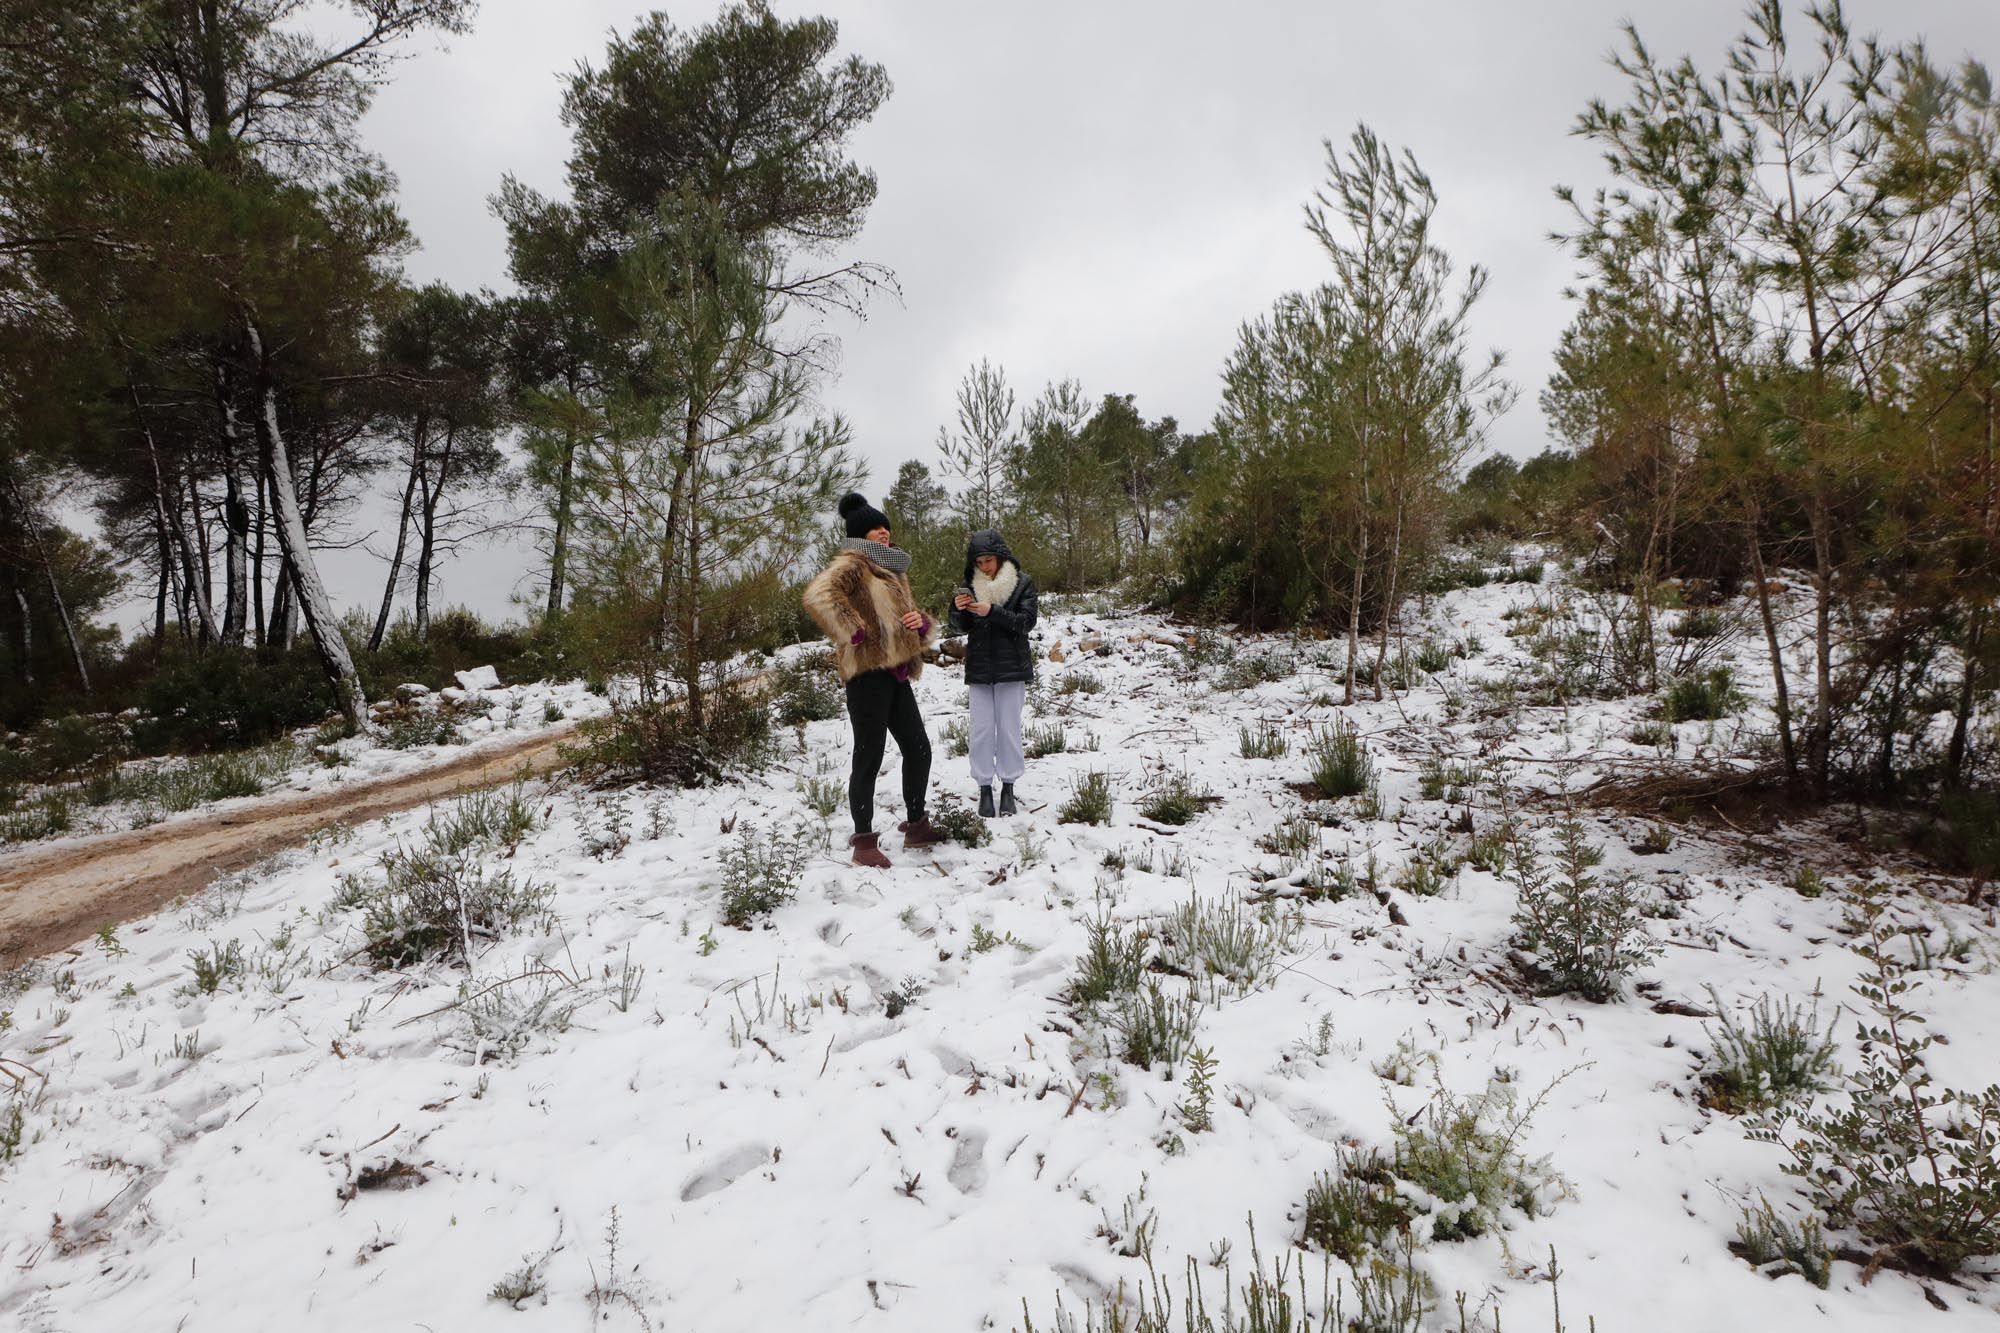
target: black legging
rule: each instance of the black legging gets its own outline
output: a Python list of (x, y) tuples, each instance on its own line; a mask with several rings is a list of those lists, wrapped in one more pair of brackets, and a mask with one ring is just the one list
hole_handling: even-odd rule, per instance
[(902, 787), (908, 819), (917, 820), (924, 818), (932, 747), (910, 682), (896, 679), (890, 670), (873, 670), (854, 677), (846, 686), (846, 698), (854, 739), (853, 763), (849, 787), (849, 805), (857, 835), (871, 832), (875, 788), (884, 757), (886, 737), (893, 734), (902, 757)]

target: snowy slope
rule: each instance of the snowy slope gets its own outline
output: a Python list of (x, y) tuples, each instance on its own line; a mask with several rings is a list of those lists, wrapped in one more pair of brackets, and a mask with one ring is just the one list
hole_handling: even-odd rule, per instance
[[(1070, 1310), (1145, 1280), (1128, 1223), (1151, 1215), (1154, 1267), (1177, 1283), (1227, 1241), (1241, 1281), (1253, 1222), (1265, 1257), (1290, 1249), (1305, 1188), (1343, 1142), (1383, 1147), (1441, 1082), (1469, 1095), (1499, 1072), (1541, 1103), (1525, 1142), (1567, 1182), (1550, 1212), (1420, 1256), (1455, 1330), (1454, 1293), (1510, 1331), (1552, 1328), (1547, 1264), (1557, 1252), (1565, 1326), (1604, 1329), (1962, 1329), (1990, 1290), (1942, 1288), (1940, 1312), (1912, 1279), (1838, 1264), (1831, 1290), (1761, 1276), (1726, 1250), (1746, 1200), (1797, 1198), (1775, 1149), (1695, 1102), (1704, 1025), (1652, 1005), (1819, 994), (1828, 1013), (1860, 973), (1838, 893), (1811, 900), (1786, 887), (1796, 855), (1818, 851), (1835, 885), (1845, 856), (1808, 829), (1791, 845), (1682, 830), (1663, 856), (1631, 852), (1643, 823), (1599, 820), (1609, 870), (1633, 870), (1679, 913), (1648, 924), (1665, 945), (1640, 994), (1610, 1005), (1530, 998), (1504, 985), (1513, 888), (1470, 867), (1438, 896), (1275, 902), (1290, 941), (1272, 976), (1246, 994), (1212, 993), (1197, 1038), (1218, 1060), (1214, 1131), (1180, 1133), (1185, 1083), (1114, 1060), (1062, 998), (1093, 914), (1154, 920), (1190, 898), (1255, 900), (1279, 862), (1256, 842), (1301, 809), (1309, 729), (1344, 714), (1361, 730), (1382, 774), (1379, 818), (1360, 819), (1351, 799), (1323, 836), (1323, 866), (1377, 864), (1382, 885), (1456, 827), (1466, 804), (1420, 799), (1425, 755), (1541, 757), (1509, 768), (1516, 783), (1587, 782), (1613, 761), (1652, 753), (1626, 740), (1642, 700), (1479, 714), (1475, 685), (1521, 666), (1505, 613), (1549, 594), (1520, 584), (1451, 593), (1430, 610), (1439, 634), (1477, 637), (1480, 651), (1396, 698), (1342, 709), (1324, 645), (1288, 677), (1233, 691), (1185, 672), (1175, 626), (1123, 612), (1046, 616), (1044, 723), (1063, 721), (1074, 751), (1031, 761), (1024, 812), (985, 847), (900, 855), (890, 873), (856, 872), (806, 804), (801, 779), (845, 775), (845, 721), (811, 724), (765, 775), (708, 791), (601, 793), (535, 788), (543, 819), (508, 868), (554, 887), (552, 921), (481, 951), (473, 972), (367, 970), (352, 915), (327, 910), (344, 874), (362, 873), (424, 819), (408, 813), (282, 860), (118, 935), (124, 954), (90, 945), (0, 987), (0, 1059), (28, 1089), (20, 1155), (0, 1167), (0, 1325), (25, 1329), (571, 1329), (599, 1309), (608, 1328), (965, 1330), (1048, 1325), (1058, 1291)], [(1941, 1082), (1983, 1085), (2000, 1075), (2000, 997), (1989, 922), (1947, 902), (1910, 895), (1894, 911), (1977, 941), (1967, 957), (1921, 974)], [(718, 862), (744, 829), (807, 828), (821, 841), (798, 898), (754, 930), (720, 925)], [(580, 1004), (568, 1029), (531, 1033), (517, 1055), (486, 1060), (457, 1001), (461, 988)], [(1150, 826), (1136, 811), (1144, 792), (1175, 772), (1222, 799), (1179, 831)], [(1118, 801), (1108, 827), (1058, 823), (1056, 806), (1089, 771), (1109, 773)], [(188, 994), (188, 953), (240, 940), (250, 970), (210, 995)], [(964, 712), (962, 684), (941, 668), (918, 683), (934, 737)], [(540, 1261), (547, 1291), (511, 1309), (488, 1291), (526, 1261)], [(1291, 739), (1284, 759), (1240, 758), (1238, 728), (1266, 721)], [(963, 762), (938, 745), (934, 788), (968, 794)], [(382, 1189), (354, 1185), (397, 1162), (416, 1171)], [(1682, 754), (1729, 739), (1683, 723)], [(1468, 796), (1478, 829), (1492, 824), (1484, 779)], [(1100, 679), (1100, 693), (1057, 692), (1078, 671)], [(878, 822), (895, 822), (893, 756)]]

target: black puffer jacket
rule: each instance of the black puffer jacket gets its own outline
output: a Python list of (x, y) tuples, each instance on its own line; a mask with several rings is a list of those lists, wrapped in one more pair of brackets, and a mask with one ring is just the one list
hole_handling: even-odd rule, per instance
[(1002, 578), (1011, 565), (1016, 584), (1004, 603), (994, 605), (986, 617), (954, 608), (949, 615), (952, 626), (967, 635), (965, 670), (967, 684), (986, 685), (1033, 680), (1035, 655), (1030, 636), (1038, 621), (1038, 593), (1032, 580), (1021, 568), (998, 530), (986, 529), (972, 534), (968, 547), (963, 583), (972, 588), (978, 556), (995, 555), (1002, 561)]

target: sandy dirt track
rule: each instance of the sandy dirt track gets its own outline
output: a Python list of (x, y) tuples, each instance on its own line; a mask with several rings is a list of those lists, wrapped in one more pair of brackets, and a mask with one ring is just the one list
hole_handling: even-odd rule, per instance
[(0, 858), (0, 970), (82, 941), (103, 926), (121, 924), (203, 889), (217, 876), (247, 867), (281, 850), (303, 844), (313, 832), (340, 822), (359, 824), (462, 792), (502, 784), (523, 772), (544, 773), (559, 765), (558, 748), (574, 729), (564, 724), (512, 743), (488, 747), (421, 770), (304, 794), (274, 795), (229, 812), (16, 852)]

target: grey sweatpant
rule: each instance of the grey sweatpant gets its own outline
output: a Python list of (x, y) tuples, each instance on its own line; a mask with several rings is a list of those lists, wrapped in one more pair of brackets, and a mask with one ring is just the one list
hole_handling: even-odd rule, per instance
[(970, 735), (969, 758), (971, 773), (976, 784), (982, 787), (991, 785), (996, 777), (1003, 783), (1018, 782), (1025, 770), (1022, 730), (1022, 716), (1028, 687), (1024, 681), (989, 685), (970, 685)]

